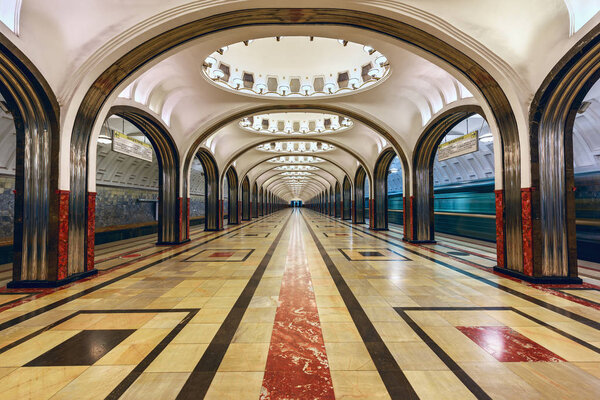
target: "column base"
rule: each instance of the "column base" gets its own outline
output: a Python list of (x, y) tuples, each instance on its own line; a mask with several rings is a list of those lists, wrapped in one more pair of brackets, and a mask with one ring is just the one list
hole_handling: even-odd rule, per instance
[(157, 242), (156, 245), (159, 246), (166, 246), (183, 244), (191, 241), (191, 239), (186, 239), (181, 241), (167, 242)]
[(81, 279), (83, 279), (98, 274), (97, 268), (92, 270), (72, 275), (64, 279), (56, 281), (42, 280), (34, 280), (12, 281), (7, 284), (7, 288), (53, 288), (65, 285)]
[(437, 244), (437, 241), (433, 240), (412, 240), (404, 238), (402, 240), (405, 242), (412, 244)]
[(583, 282), (581, 278), (577, 277), (551, 277), (547, 276), (543, 277), (539, 277), (529, 276), (519, 272), (495, 266), (493, 269), (494, 271), (531, 283), (540, 284), (582, 284)]

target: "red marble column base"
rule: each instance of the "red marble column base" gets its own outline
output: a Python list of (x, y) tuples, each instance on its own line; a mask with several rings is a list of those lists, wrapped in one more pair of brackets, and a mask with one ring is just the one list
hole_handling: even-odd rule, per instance
[(533, 234), (532, 211), (532, 192), (535, 188), (521, 188), (522, 210), (522, 223), (523, 245), (523, 274), (529, 276), (533, 276)]
[(58, 209), (59, 213), (58, 218), (59, 222), (58, 225), (58, 247), (57, 280), (61, 280), (67, 278), (68, 253), (69, 223), (68, 219), (69, 215), (69, 191), (57, 190), (59, 206)]
[(95, 216), (96, 196), (96, 192), (88, 192), (87, 222), (87, 243), (86, 256), (87, 254), (86, 263), (86, 271), (90, 271), (94, 269), (95, 249)]
[(496, 219), (496, 236), (497, 258), (497, 266), (504, 268), (505, 266), (505, 247), (504, 224), (504, 207), (503, 190), (501, 189), (499, 190), (495, 190), (495, 197)]

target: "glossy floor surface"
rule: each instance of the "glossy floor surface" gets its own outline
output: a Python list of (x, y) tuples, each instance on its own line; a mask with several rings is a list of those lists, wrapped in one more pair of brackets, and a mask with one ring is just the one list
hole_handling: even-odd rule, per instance
[(600, 288), (592, 284), (557, 286), (530, 285), (492, 272), (486, 254), (468, 255), (474, 249), (448, 240), (432, 246), (414, 246), (402, 242), (396, 229), (381, 233), (307, 210), (286, 210), (217, 232), (194, 231), (191, 243), (172, 247), (157, 247), (147, 238), (100, 246), (97, 258), (99, 276), (60, 289), (41, 291), (0, 290), (0, 399), (388, 399), (597, 399), (600, 389)]

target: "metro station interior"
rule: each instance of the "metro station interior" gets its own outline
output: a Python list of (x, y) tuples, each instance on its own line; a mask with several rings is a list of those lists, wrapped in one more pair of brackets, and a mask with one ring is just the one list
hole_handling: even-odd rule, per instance
[(399, 0), (195, 1), (173, 0), (1, 0), (0, 5), (0, 399), (26, 399), (598, 399), (600, 395), (600, 0)]

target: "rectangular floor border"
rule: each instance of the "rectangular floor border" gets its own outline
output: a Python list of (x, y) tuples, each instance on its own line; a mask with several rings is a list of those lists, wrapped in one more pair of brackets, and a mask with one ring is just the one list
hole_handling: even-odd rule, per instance
[(205, 397), (224, 356), (237, 330), (254, 294), (275, 251), (288, 225), (291, 216), (291, 212), (290, 214), (252, 275), (230, 311), (213, 338), (199, 361), (176, 397), (177, 400), (190, 399), (201, 399)]
[(557, 306), (547, 303), (544, 301), (517, 291), (513, 289), (479, 276), (426, 255), (389, 240), (384, 239), (378, 236), (364, 230), (341, 221), (336, 221), (348, 226), (353, 229), (356, 229), (365, 234), (392, 245), (442, 266), (496, 288), (542, 307), (600, 331), (600, 322), (595, 321)]
[(418, 399), (419, 397), (396, 361), (390, 351), (347, 284), (315, 233), (306, 220), (303, 213), (302, 215), (303, 219), (314, 242), (343, 300), (366, 347), (387, 390), (390, 396), (393, 400), (400, 399)]
[(164, 257), (145, 266), (139, 268), (87, 289), (50, 304), (29, 312), (0, 324), (0, 331), (8, 328), (48, 311), (61, 306), (109, 285), (136, 274), (161, 263), (189, 251), (204, 245), (215, 240), (260, 221), (262, 219), (258, 219), (248, 223), (209, 239), (171, 255)]

